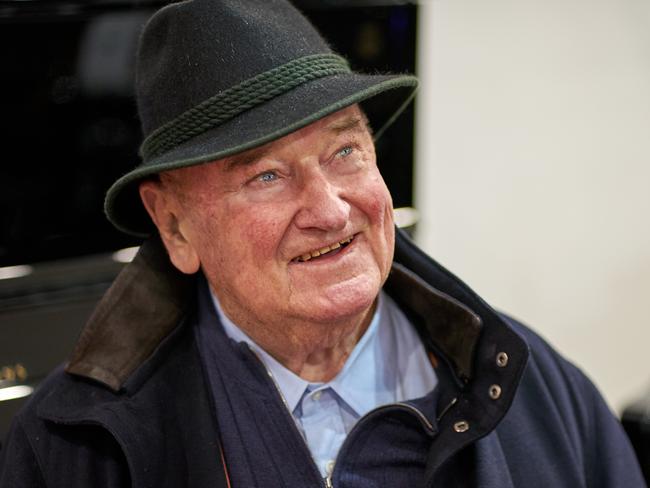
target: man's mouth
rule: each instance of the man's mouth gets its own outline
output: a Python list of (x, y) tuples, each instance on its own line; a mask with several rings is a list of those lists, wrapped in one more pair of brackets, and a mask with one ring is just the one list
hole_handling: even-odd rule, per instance
[(351, 243), (355, 236), (349, 236), (349, 237), (319, 249), (311, 251), (293, 259), (292, 262), (306, 262), (316, 258), (332, 255), (336, 254)]

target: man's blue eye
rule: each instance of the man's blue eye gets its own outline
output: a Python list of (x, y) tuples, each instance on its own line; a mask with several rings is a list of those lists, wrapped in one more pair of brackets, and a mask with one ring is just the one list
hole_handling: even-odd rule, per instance
[(277, 179), (277, 175), (274, 173), (268, 172), (262, 174), (258, 176), (258, 180), (265, 183), (271, 182)]
[(352, 153), (353, 150), (352, 147), (348, 146), (340, 150), (338, 154), (340, 156), (345, 157)]

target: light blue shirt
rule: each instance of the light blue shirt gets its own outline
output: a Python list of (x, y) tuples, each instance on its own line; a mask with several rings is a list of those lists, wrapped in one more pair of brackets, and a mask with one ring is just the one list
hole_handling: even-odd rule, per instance
[(278, 388), (299, 429), (302, 434), (323, 477), (328, 476), (333, 469), (336, 456), (347, 435), (359, 418), (379, 406), (422, 397), (431, 391), (437, 384), (437, 378), (426, 352), (415, 330), (406, 317), (391, 298), (381, 290), (375, 313), (368, 329), (356, 345), (339, 374), (328, 383), (311, 383), (301, 378), (285, 367), (260, 347), (224, 314), (217, 299), (213, 293), (213, 301), (227, 335), (236, 342), (246, 342), (259, 357), (273, 377)]

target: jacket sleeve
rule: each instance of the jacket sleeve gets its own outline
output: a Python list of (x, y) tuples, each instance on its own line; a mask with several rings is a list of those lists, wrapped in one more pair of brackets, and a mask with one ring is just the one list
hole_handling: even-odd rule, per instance
[(636, 455), (623, 428), (619, 421), (610, 410), (602, 397), (590, 380), (583, 375), (577, 368), (569, 365), (573, 370), (573, 375), (577, 376), (575, 382), (581, 390), (581, 410), (585, 412), (586, 418), (583, 434), (585, 438), (585, 459), (587, 484), (591, 487), (606, 488), (622, 486), (629, 487), (647, 487), (640, 469)]
[(5, 443), (0, 451), (0, 488), (38, 488), (46, 486), (42, 475), (41, 467), (38, 462), (36, 455), (20, 422), (20, 417), (15, 417)]
[(553, 348), (536, 334), (512, 319), (507, 318), (517, 332), (524, 336), (529, 345), (531, 354), (526, 375), (532, 383), (536, 392), (546, 392), (533, 400), (536, 406), (545, 406), (544, 418), (546, 422), (544, 428), (562, 431), (564, 437), (572, 447), (573, 461), (580, 465), (586, 485), (591, 488), (604, 488), (627, 487), (641, 488), (647, 486), (628, 438), (619, 421), (612, 412), (591, 380), (577, 367), (557, 353)]

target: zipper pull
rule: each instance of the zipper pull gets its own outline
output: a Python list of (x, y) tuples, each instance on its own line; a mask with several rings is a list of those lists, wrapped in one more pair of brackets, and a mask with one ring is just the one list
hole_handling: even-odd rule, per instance
[(326, 488), (333, 488), (332, 477), (335, 465), (335, 461), (334, 460), (330, 460), (326, 465), (326, 471), (327, 475), (325, 478), (325, 482)]
[(449, 404), (445, 407), (437, 418), (437, 422), (441, 422), (440, 421), (445, 414), (457, 403), (458, 399), (456, 396), (455, 398), (453, 398)]

